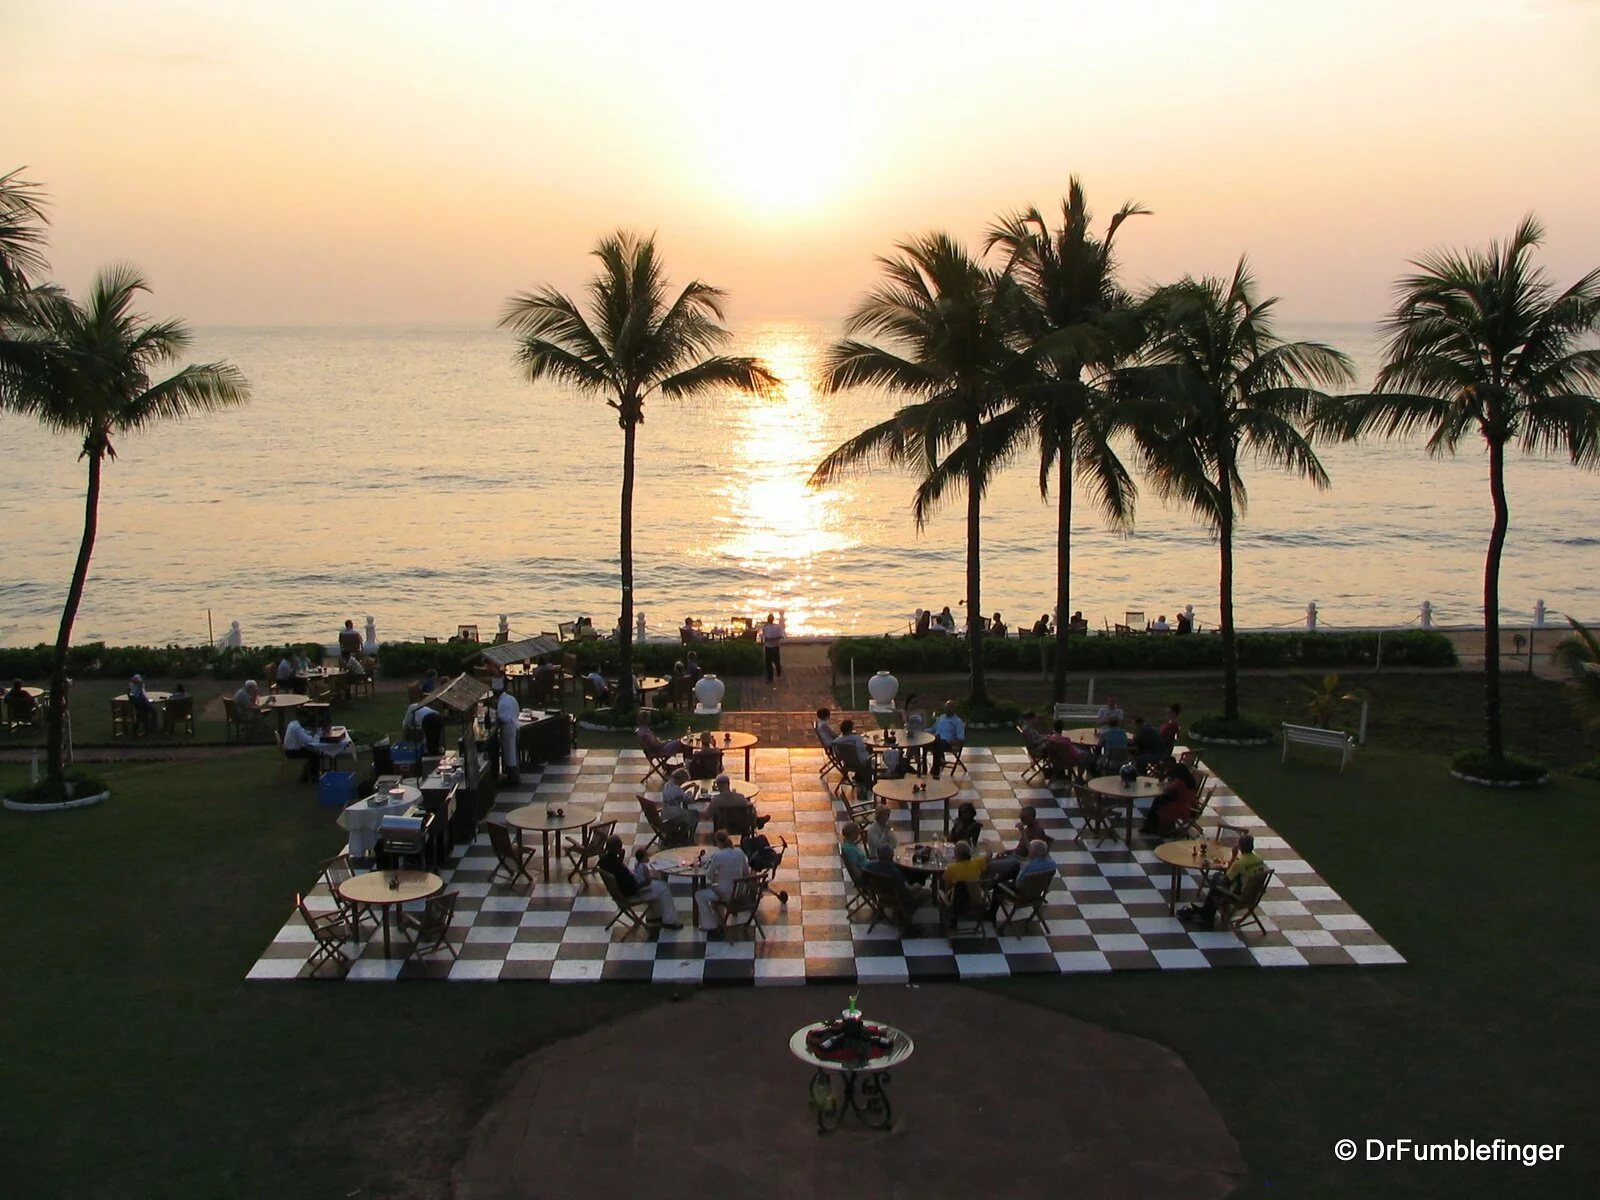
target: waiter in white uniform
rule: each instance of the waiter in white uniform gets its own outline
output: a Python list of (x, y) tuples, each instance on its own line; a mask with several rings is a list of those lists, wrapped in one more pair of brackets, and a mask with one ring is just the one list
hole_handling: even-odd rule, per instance
[(510, 783), (518, 782), (517, 733), (521, 706), (515, 696), (505, 690), (503, 677), (496, 677), (491, 685), (498, 694), (495, 707), (496, 716), (500, 726), (504, 776)]

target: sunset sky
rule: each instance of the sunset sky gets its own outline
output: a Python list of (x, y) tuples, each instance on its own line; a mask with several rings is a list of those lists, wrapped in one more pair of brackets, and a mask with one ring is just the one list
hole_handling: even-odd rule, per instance
[(1244, 251), (1292, 318), (1373, 320), (1404, 260), (1439, 244), (1484, 243), (1533, 209), (1550, 229), (1544, 262), (1563, 280), (1600, 263), (1600, 2), (1569, 0), (969, 2), (650, 3), (615, 0), (426, 3), (0, 0), (0, 171), (22, 166), (51, 192), (55, 274), (79, 290), (97, 265), (126, 258), (151, 276), (158, 309), (200, 324), (491, 320), (509, 292), (540, 282), (576, 286), (595, 236), (621, 225), (656, 231), (677, 279), (697, 275), (732, 291), (732, 319), (839, 316), (874, 279), (873, 258), (905, 234), (941, 227), (976, 243), (996, 212), (1032, 203), (1052, 208), (1077, 172), (1102, 218), (1130, 197), (1155, 210), (1123, 234), (1125, 277), (1134, 285), (1227, 268)]

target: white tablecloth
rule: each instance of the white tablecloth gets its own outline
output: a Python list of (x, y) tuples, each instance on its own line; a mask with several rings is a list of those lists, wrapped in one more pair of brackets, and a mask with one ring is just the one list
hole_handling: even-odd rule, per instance
[(355, 857), (365, 857), (371, 854), (377, 839), (379, 825), (385, 816), (402, 814), (421, 799), (421, 792), (415, 787), (406, 785), (401, 788), (404, 794), (400, 799), (392, 799), (385, 793), (381, 794), (384, 802), (375, 806), (365, 799), (359, 800), (342, 810), (337, 823), (349, 833), (349, 852)]

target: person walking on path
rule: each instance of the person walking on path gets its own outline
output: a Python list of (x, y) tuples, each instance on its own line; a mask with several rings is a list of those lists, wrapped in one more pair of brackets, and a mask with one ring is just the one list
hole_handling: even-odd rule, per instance
[(778, 622), (774, 614), (769, 612), (766, 622), (761, 631), (761, 640), (764, 647), (766, 680), (769, 685), (782, 676), (781, 645), (785, 636), (782, 625)]

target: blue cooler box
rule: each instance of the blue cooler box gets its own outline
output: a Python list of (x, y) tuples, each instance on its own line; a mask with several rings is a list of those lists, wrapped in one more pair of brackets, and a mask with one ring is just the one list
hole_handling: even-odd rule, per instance
[(344, 808), (352, 801), (354, 795), (355, 777), (354, 773), (349, 771), (332, 771), (323, 774), (320, 781), (319, 801), (322, 806)]

